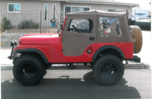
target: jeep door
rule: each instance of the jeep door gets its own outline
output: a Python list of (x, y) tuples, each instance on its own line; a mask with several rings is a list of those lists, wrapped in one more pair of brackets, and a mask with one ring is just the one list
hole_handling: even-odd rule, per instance
[(65, 27), (63, 31), (63, 39), (62, 37), (63, 44), (63, 54), (66, 56), (78, 56), (82, 55), (87, 47), (91, 44), (96, 42), (96, 16), (90, 15), (92, 16), (77, 15), (73, 16), (75, 15), (68, 15), (67, 18), (65, 25)]

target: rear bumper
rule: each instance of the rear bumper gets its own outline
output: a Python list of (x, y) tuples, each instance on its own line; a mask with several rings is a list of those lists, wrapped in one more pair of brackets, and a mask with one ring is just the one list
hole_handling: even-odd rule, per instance
[(126, 60), (137, 62), (141, 62), (141, 61), (140, 57), (136, 56), (133, 56), (133, 59), (128, 59)]

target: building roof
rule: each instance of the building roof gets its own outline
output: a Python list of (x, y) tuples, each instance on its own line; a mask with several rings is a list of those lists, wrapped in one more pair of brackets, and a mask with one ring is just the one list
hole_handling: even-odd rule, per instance
[[(124, 6), (138, 7), (139, 6), (139, 4), (135, 4), (135, 3), (124, 3), (124, 2), (116, 2), (112, 0), (20, 0), (20, 1), (59, 1), (59, 2), (66, 2), (66, 3), (89, 3), (89, 4), (122, 5)], [(15, 0), (0, 0), (0, 1), (15, 1)], [(16, 1), (17, 1), (17, 0)]]
[(96, 15), (95, 16), (97, 15), (108, 16), (114, 16), (112, 17), (116, 16), (115, 17), (123, 16), (127, 13), (125, 12), (110, 12), (97, 10), (91, 10), (89, 11), (81, 12), (67, 13), (67, 15), (90, 15), (88, 16), (92, 15)]
[(72, 3), (85, 3), (98, 4), (112, 5), (121, 5), (125, 6), (138, 7), (139, 5), (140, 4), (130, 3), (120, 2), (116, 2), (112, 0), (68, 0), (65, 2)]
[(63, 2), (61, 1), (67, 2), (67, 0), (0, 0), (1, 1), (58, 1), (61, 2), (59, 1)]

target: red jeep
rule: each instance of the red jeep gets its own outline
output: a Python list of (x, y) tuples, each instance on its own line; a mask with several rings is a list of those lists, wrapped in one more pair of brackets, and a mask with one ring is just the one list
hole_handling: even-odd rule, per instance
[(70, 13), (66, 15), (63, 25), (61, 33), (53, 33), (35, 34), (31, 34), (25, 35), (19, 39), (18, 46), (16, 41), (11, 41), (12, 50), (11, 54), (8, 59), (13, 59), (14, 66), (13, 69), (13, 74), (17, 81), (23, 85), (35, 85), (39, 83), (43, 77), (45, 73), (45, 69), (47, 69), (50, 65), (55, 63), (60, 64), (85, 63), (90, 63), (92, 68), (95, 79), (101, 84), (108, 85), (112, 85), (117, 83), (122, 77), (124, 73), (124, 66), (122, 62), (124, 60), (128, 60), (136, 62), (140, 62), (140, 58), (132, 54), (140, 52), (142, 45), (142, 37), (140, 28), (137, 26), (128, 26), (127, 17), (127, 13), (123, 12), (124, 13), (105, 12), (94, 10), (92, 11), (84, 12)]

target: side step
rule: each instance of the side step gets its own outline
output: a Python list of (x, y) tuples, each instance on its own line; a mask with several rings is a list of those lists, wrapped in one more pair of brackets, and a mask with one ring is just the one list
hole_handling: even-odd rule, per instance
[(133, 56), (133, 59), (128, 59), (126, 60), (137, 62), (141, 62), (141, 61), (140, 57), (136, 56)]

